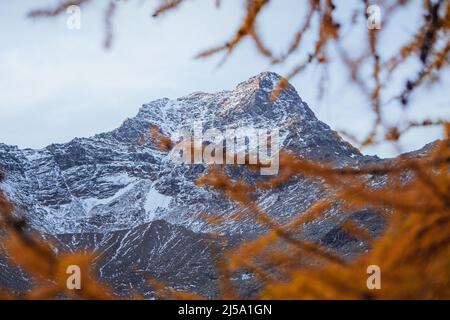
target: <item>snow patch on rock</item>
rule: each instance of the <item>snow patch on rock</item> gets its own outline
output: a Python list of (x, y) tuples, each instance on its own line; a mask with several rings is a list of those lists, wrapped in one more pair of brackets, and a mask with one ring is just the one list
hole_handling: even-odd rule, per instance
[(148, 193), (147, 192), (146, 198), (144, 204), (144, 208), (146, 212), (148, 220), (153, 220), (156, 216), (158, 209), (165, 209), (169, 208), (169, 205), (172, 199), (172, 197), (161, 194), (160, 192), (152, 186), (152, 187)]

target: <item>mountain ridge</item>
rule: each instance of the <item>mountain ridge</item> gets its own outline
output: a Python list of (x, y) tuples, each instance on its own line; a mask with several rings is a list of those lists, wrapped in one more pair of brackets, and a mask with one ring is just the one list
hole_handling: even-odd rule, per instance
[[(156, 100), (142, 106), (136, 116), (125, 121), (119, 128), (87, 138), (76, 138), (66, 144), (52, 144), (39, 150), (2, 147), (3, 153), (16, 156), (8, 162), (5, 158), (2, 163), (7, 173), (6, 182), (10, 172), (19, 171), (23, 176), (23, 183), (36, 185), (34, 189), (49, 189), (42, 200), (38, 197), (37, 202), (42, 203), (42, 207), (36, 208), (37, 214), (44, 217), (59, 216), (53, 207), (62, 206), (63, 217), (80, 215), (84, 210), (85, 215), (115, 195), (119, 197), (128, 191), (124, 188), (133, 188), (132, 184), (136, 184), (136, 192), (143, 196), (137, 189), (144, 189), (165, 201), (167, 196), (174, 196), (174, 191), (156, 182), (169, 169), (187, 176), (183, 182), (175, 177), (169, 184), (173, 190), (187, 185), (197, 190), (198, 195), (205, 195), (195, 184), (192, 173), (196, 170), (204, 170), (205, 166), (175, 167), (168, 162), (167, 155), (154, 144), (139, 145), (138, 142), (143, 135), (148, 134), (150, 126), (158, 126), (164, 135), (172, 136), (180, 127), (188, 127), (195, 121), (202, 120), (206, 127), (242, 127), (247, 126), (279, 129), (286, 148), (311, 156), (334, 158), (348, 162), (363, 155), (342, 140), (326, 125), (318, 120), (290, 84), (275, 103), (268, 96), (281, 77), (273, 73), (265, 72), (239, 84), (234, 91), (223, 91), (215, 94), (205, 93), (198, 93), (173, 100), (165, 98)], [(66, 228), (53, 233), (75, 232), (78, 228), (72, 228), (66, 223)], [(131, 220), (120, 224), (117, 228), (125, 228), (130, 226)], [(65, 223), (61, 221), (54, 224), (54, 230)], [(35, 199), (30, 199), (23, 207), (27, 208)], [(136, 217), (149, 221), (144, 216), (136, 213)], [(41, 225), (42, 231), (49, 231), (48, 226)], [(144, 208), (144, 204), (139, 208), (133, 208), (135, 212)], [(103, 190), (97, 192), (98, 186), (104, 186)], [(26, 167), (28, 173), (20, 172)], [(188, 225), (182, 221), (177, 221), (183, 225)], [(317, 148), (321, 143), (325, 147)], [(90, 225), (97, 225), (94, 220)]]
[[(40, 150), (26, 149), (0, 144), (0, 165), (5, 173), (5, 179), (0, 186), (15, 205), (17, 212), (23, 215), (31, 228), (56, 241), (61, 248), (71, 251), (87, 249), (106, 253), (98, 268), (101, 278), (113, 286), (118, 294), (125, 294), (130, 286), (149, 298), (153, 297), (153, 291), (146, 286), (144, 277), (129, 268), (129, 264), (178, 288), (191, 290), (213, 298), (217, 293), (217, 276), (208, 244), (213, 227), (204, 220), (204, 213), (214, 214), (229, 222), (215, 228), (233, 244), (253, 239), (265, 232), (266, 227), (257, 224), (250, 216), (238, 221), (230, 219), (237, 206), (218, 192), (198, 187), (194, 180), (208, 172), (209, 167), (203, 164), (179, 165), (170, 162), (169, 152), (162, 150), (152, 139), (141, 140), (150, 137), (150, 127), (157, 126), (163, 135), (175, 139), (175, 133), (181, 128), (190, 128), (195, 121), (201, 120), (205, 128), (218, 128), (222, 130), (236, 127), (275, 128), (280, 131), (281, 147), (309, 159), (329, 162), (338, 167), (354, 166), (381, 161), (378, 157), (365, 156), (343, 139), (326, 124), (317, 119), (306, 103), (302, 100), (293, 86), (289, 84), (276, 101), (272, 101), (270, 93), (281, 78), (276, 73), (265, 72), (239, 84), (234, 90), (211, 93), (193, 93), (177, 99), (158, 99), (143, 105), (135, 117), (127, 119), (116, 129), (86, 138), (76, 138), (67, 143), (52, 144)], [(259, 191), (255, 200), (258, 206), (278, 222), (282, 223), (303, 212), (328, 194), (321, 182), (300, 177), (271, 191)], [(349, 258), (368, 248), (366, 244), (345, 234), (338, 226), (340, 208), (338, 204), (327, 212), (327, 217), (304, 227), (304, 238), (339, 250)], [(26, 291), (27, 277), (8, 264), (7, 259), (0, 257), (0, 264), (10, 271), (0, 278), (0, 285)], [(354, 214), (358, 222), (375, 234), (383, 229), (384, 221), (371, 210), (366, 209)], [(258, 177), (243, 166), (225, 166), (224, 170), (228, 175), (254, 183)], [(253, 294), (256, 287), (250, 278), (236, 280), (249, 297)], [(385, 184), (385, 177), (373, 177), (373, 184)]]

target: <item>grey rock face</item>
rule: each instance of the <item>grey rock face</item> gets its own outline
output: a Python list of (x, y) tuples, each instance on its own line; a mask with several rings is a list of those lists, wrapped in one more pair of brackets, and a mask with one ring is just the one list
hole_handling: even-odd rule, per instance
[[(213, 296), (218, 292), (215, 286), (216, 272), (209, 247), (211, 226), (204, 221), (203, 213), (212, 213), (226, 218), (235, 211), (235, 205), (216, 191), (196, 187), (195, 180), (210, 169), (205, 164), (183, 165), (171, 163), (169, 153), (161, 150), (150, 138), (150, 127), (155, 126), (166, 136), (174, 138), (179, 129), (192, 127), (194, 121), (202, 121), (203, 129), (212, 128), (224, 129), (243, 127), (279, 129), (282, 147), (304, 157), (332, 162), (337, 166), (356, 165), (379, 160), (369, 157), (365, 157), (317, 118), (290, 84), (276, 101), (272, 101), (270, 95), (280, 76), (267, 71), (238, 85), (235, 90), (215, 93), (196, 93), (174, 100), (165, 98), (143, 105), (136, 117), (126, 120), (118, 129), (88, 138), (77, 138), (66, 144), (54, 144), (40, 150), (22, 149), (0, 143), (0, 163), (6, 178), (0, 187), (14, 203), (18, 212), (23, 212), (31, 227), (59, 241), (61, 248), (68, 250), (93, 249), (104, 253), (98, 269), (100, 277), (110, 283), (121, 295), (131, 288), (151, 298), (152, 292), (145, 283), (145, 275), (157, 277), (175, 287)], [(302, 212), (325, 195), (320, 182), (299, 178), (277, 189), (258, 193), (256, 203), (281, 223)], [(218, 230), (233, 243), (253, 238), (265, 230), (249, 217), (239, 221), (229, 221)], [(331, 246), (341, 246), (353, 241), (336, 229), (336, 223), (324, 222), (308, 226), (305, 231), (308, 237)], [(16, 287), (19, 291), (26, 289), (26, 277), (17, 270), (0, 275), (0, 286)], [(225, 168), (234, 177), (242, 177), (251, 183), (260, 179), (242, 166)], [(382, 229), (382, 221), (371, 223), (377, 231)], [(2, 269), (11, 270), (4, 258), (0, 262)]]

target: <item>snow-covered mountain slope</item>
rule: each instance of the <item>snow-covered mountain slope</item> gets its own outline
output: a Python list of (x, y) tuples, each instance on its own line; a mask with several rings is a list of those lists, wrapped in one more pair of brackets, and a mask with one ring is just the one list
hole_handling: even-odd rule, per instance
[[(40, 150), (22, 149), (0, 143), (0, 165), (6, 176), (0, 187), (14, 203), (18, 212), (23, 212), (31, 227), (60, 240), (61, 246), (72, 250), (87, 248), (107, 252), (99, 270), (100, 274), (120, 292), (130, 287), (143, 289), (144, 278), (135, 270), (145, 270), (173, 284), (213, 296), (215, 292), (211, 281), (215, 276), (208, 250), (207, 241), (211, 226), (204, 221), (203, 213), (212, 213), (226, 217), (234, 212), (234, 204), (217, 192), (195, 186), (195, 180), (210, 169), (205, 165), (175, 164), (170, 159), (170, 153), (162, 150), (150, 139), (150, 127), (159, 127), (163, 135), (175, 138), (179, 129), (192, 127), (195, 121), (202, 121), (203, 129), (214, 128), (220, 129), (246, 127), (280, 130), (281, 147), (311, 159), (331, 161), (337, 166), (354, 165), (379, 160), (361, 154), (316, 117), (290, 84), (275, 102), (271, 100), (271, 92), (280, 78), (277, 74), (265, 72), (238, 85), (235, 90), (216, 93), (195, 93), (173, 100), (165, 98), (144, 104), (134, 118), (128, 119), (117, 129), (88, 138), (77, 138), (66, 144), (54, 144)], [(275, 190), (259, 193), (256, 202), (275, 219), (283, 221), (303, 212), (312, 204), (325, 195), (319, 182), (300, 178)], [(233, 220), (221, 226), (220, 231), (235, 242), (252, 238), (264, 230), (250, 218), (237, 221)], [(334, 245), (351, 243), (330, 220), (307, 227), (306, 234), (312, 239)], [(225, 166), (229, 175), (253, 182), (259, 178), (242, 166)], [(26, 281), (0, 276), (0, 283), (19, 288), (26, 287)], [(373, 220), (369, 212), (360, 212), (360, 220), (372, 223), (376, 230), (383, 222)], [(131, 261), (136, 264), (134, 268), (125, 267)]]
[[(362, 157), (360, 153), (342, 140), (326, 125), (318, 120), (292, 87), (288, 87), (276, 102), (271, 102), (270, 93), (279, 77), (272, 73), (263, 73), (237, 86), (236, 90), (214, 94), (196, 93), (175, 100), (163, 99), (144, 104), (135, 118), (126, 120), (119, 129), (89, 138), (77, 138), (66, 144), (51, 145), (41, 150), (21, 149), (0, 144), (0, 162), (6, 173), (6, 182), (1, 186), (18, 206), (24, 209), (33, 226), (42, 231), (53, 234), (84, 232), (103, 232), (125, 229), (155, 220), (160, 219), (198, 231), (203, 230), (205, 226), (196, 214), (206, 211), (224, 214), (230, 207), (230, 203), (224, 204), (224, 200), (194, 185), (194, 181), (207, 168), (202, 165), (176, 165), (170, 161), (168, 153), (162, 152), (155, 144), (141, 142), (150, 132), (150, 126), (158, 126), (164, 135), (172, 136), (181, 128), (191, 128), (195, 121), (202, 121), (204, 129), (213, 127), (219, 129), (245, 127), (279, 129), (283, 140), (283, 147), (308, 157), (335, 160), (340, 163), (353, 162)], [(295, 202), (307, 202), (312, 193), (300, 192), (306, 196)], [(273, 204), (264, 196), (264, 205), (269, 207)], [(304, 188), (313, 188), (305, 182)], [(273, 214), (289, 215), (281, 212)], [(288, 199), (277, 199), (284, 202)]]

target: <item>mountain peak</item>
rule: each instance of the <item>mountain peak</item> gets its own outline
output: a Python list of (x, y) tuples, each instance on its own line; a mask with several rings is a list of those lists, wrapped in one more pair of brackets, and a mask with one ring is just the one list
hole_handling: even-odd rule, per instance
[(264, 71), (250, 78), (249, 80), (252, 79), (269, 80), (273, 81), (277, 81), (283, 78), (283, 77), (276, 73), (271, 71)]
[(273, 90), (279, 81), (283, 78), (276, 73), (267, 71), (252, 77), (245, 81), (238, 84), (236, 89), (261, 89), (265, 91)]
[[(264, 129), (273, 133), (277, 130), (279, 138), (272, 140), (281, 148), (307, 159), (331, 162), (339, 166), (356, 163), (363, 157), (326, 125), (319, 121), (290, 84), (275, 102), (269, 97), (272, 90), (282, 78), (273, 72), (264, 72), (240, 84), (236, 90), (213, 93), (195, 93), (176, 99), (163, 98), (144, 105), (136, 116), (127, 120), (118, 128), (91, 138), (77, 139), (65, 144), (55, 144), (41, 150), (22, 150), (0, 144), (0, 166), (7, 175), (0, 186), (23, 215), (30, 227), (55, 238), (63, 248), (75, 251), (86, 250), (101, 252), (106, 258), (99, 267), (103, 279), (116, 290), (126, 295), (129, 285), (146, 297), (152, 297), (144, 278), (132, 270), (151, 270), (154, 277), (182, 290), (188, 288), (208, 297), (214, 297), (214, 256), (209, 252), (210, 232), (218, 232), (234, 243), (240, 240), (250, 240), (267, 230), (255, 223), (251, 216), (234, 219), (230, 218), (237, 208), (233, 202), (219, 193), (198, 186), (195, 181), (210, 170), (211, 166), (205, 163), (181, 164), (172, 161), (174, 153), (160, 150), (151, 135), (150, 126), (157, 126), (164, 135), (177, 141), (179, 130), (190, 130), (199, 121), (203, 132), (211, 128), (226, 134), (228, 129)], [(304, 212), (315, 202), (329, 196), (328, 188), (322, 187), (321, 181), (314, 181), (299, 176), (282, 186), (254, 194), (255, 203), (276, 221), (282, 224)], [(222, 168), (232, 179), (241, 179), (254, 186), (264, 178), (245, 166), (228, 164)], [(335, 226), (331, 215), (338, 209), (332, 208), (328, 222), (309, 223), (304, 234), (331, 243), (329, 230)], [(8, 287), (3, 283), (21, 283), (23, 275), (8, 265), (0, 253), (1, 276), (0, 287)], [(204, 212), (213, 212), (224, 224), (211, 226), (204, 218)], [(245, 149), (251, 150), (250, 137), (244, 137)], [(127, 264), (133, 263), (134, 268), (122, 268)], [(3, 266), (8, 266), (5, 275)]]

